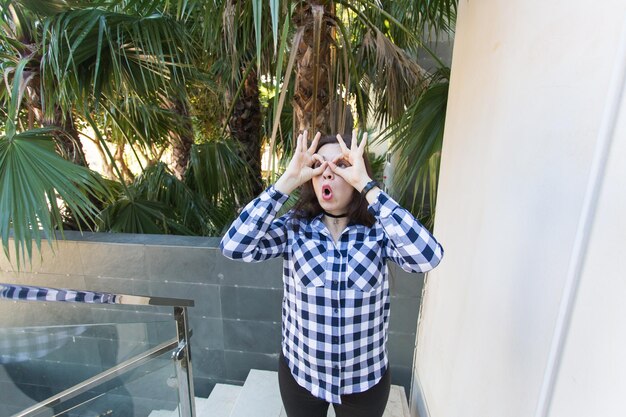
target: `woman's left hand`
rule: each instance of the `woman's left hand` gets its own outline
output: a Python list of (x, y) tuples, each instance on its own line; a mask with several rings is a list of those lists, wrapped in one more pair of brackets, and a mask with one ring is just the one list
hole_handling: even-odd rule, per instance
[[(348, 148), (339, 133), (337, 137), (342, 153), (327, 163), (334, 173), (340, 176), (347, 182), (360, 192), (371, 179), (366, 169), (363, 156), (367, 139), (367, 132), (364, 132), (360, 145), (358, 142), (358, 131), (354, 130), (352, 135), (353, 139), (353, 144), (352, 148)], [(343, 161), (348, 163), (341, 163)]]

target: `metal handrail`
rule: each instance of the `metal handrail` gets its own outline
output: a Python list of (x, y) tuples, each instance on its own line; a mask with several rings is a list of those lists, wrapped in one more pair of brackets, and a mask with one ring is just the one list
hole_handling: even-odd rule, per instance
[(144, 364), (153, 358), (155, 358), (172, 349), (178, 345), (177, 338), (173, 339), (151, 349), (142, 355), (138, 355), (65, 390), (13, 415), (12, 417), (23, 417), (33, 415), (45, 408), (54, 406), (75, 397), (116, 377), (124, 374)]
[(194, 300), (136, 295), (68, 289), (64, 289), (45, 287), (20, 285), (0, 283), (0, 298), (13, 300), (28, 301), (57, 302), (69, 302), (93, 304), (144, 305), (178, 307), (194, 307)]
[(195, 417), (195, 408), (190, 341), (191, 332), (188, 325), (188, 318), (187, 307), (194, 307), (194, 300), (132, 295), (114, 293), (20, 285), (0, 283), (0, 299), (31, 302), (63, 302), (93, 304), (163, 306), (173, 307), (176, 323), (177, 337), (130, 359), (80, 383), (75, 385), (16, 414), (12, 417), (21, 417), (34, 416), (46, 408), (58, 404), (75, 397), (118, 376), (126, 373), (150, 360), (168, 351), (173, 350), (172, 358), (175, 363), (178, 381), (179, 401), (179, 408), (182, 416), (189, 417)]

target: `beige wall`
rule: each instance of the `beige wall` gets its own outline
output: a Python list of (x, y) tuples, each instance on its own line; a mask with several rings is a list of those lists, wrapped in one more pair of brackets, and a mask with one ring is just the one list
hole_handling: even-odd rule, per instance
[[(626, 416), (626, 404), (614, 395), (626, 391), (626, 364), (620, 352), (626, 351), (623, 323), (626, 286), (623, 274), (626, 243), (625, 203), (626, 165), (626, 105), (619, 97), (626, 43), (620, 40), (626, 25), (626, 2), (619, 0), (596, 2), (576, 0), (489, 0), (473, 1), (461, 0), (452, 64), (452, 74), (435, 233), (446, 249), (443, 264), (429, 275), (419, 328), (411, 403), (413, 416), (427, 417)], [(606, 172), (593, 170), (594, 161), (612, 141)], [(611, 131), (611, 113), (619, 115), (617, 130)], [(578, 297), (567, 298), (578, 288)]]
[[(556, 374), (556, 381), (550, 416), (626, 416), (626, 400), (623, 395), (626, 390), (626, 301), (626, 258), (625, 254), (626, 224), (624, 217), (626, 210), (626, 123), (626, 91), (622, 90), (620, 109), (602, 184), (598, 189), (596, 213), (590, 230), (587, 249), (582, 260), (577, 297), (573, 305), (570, 331), (564, 345), (560, 368)], [(623, 37), (622, 52), (626, 48), (626, 36)], [(626, 56), (622, 56), (622, 64), (626, 64)]]

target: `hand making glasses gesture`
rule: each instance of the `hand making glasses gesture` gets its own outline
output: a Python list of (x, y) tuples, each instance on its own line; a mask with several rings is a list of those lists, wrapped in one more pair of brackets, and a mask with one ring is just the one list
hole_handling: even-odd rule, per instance
[[(342, 137), (338, 133), (337, 138), (340, 148), (340, 153), (328, 161), (315, 152), (321, 135), (318, 131), (310, 145), (307, 147), (308, 132), (306, 131), (298, 136), (294, 154), (285, 172), (274, 185), (278, 191), (288, 194), (314, 177), (321, 175), (329, 167), (334, 174), (338, 175), (358, 191), (361, 192), (372, 180), (367, 172), (363, 156), (367, 139), (367, 133), (363, 133), (362, 141), (357, 144), (357, 139), (354, 139), (355, 146), (349, 149)], [(358, 130), (353, 130), (353, 138), (358, 138)]]

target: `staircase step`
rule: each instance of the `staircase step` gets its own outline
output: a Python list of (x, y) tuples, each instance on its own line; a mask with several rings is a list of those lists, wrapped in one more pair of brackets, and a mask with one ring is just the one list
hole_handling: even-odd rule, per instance
[(281, 414), (282, 404), (278, 383), (278, 376), (277, 372), (257, 370), (251, 369), (236, 401), (230, 417), (277, 417)]
[(196, 415), (199, 417), (207, 416), (216, 417), (230, 417), (235, 404), (243, 387), (239, 386), (226, 384), (216, 384), (211, 393), (208, 399), (196, 399)]
[(148, 417), (178, 417), (178, 409), (174, 409), (176, 410), (155, 410), (151, 411)]
[(401, 386), (396, 385), (392, 385), (389, 398), (383, 417), (410, 417), (410, 413), (408, 405), (407, 398), (405, 393), (405, 389)]
[[(238, 397), (234, 408), (230, 417), (287, 417), (283, 408), (279, 390), (277, 373), (269, 371), (251, 370)], [(392, 385), (391, 388), (389, 398), (383, 417), (409, 417), (410, 415), (407, 401), (403, 387), (396, 385)], [(328, 413), (328, 417), (335, 417), (334, 409), (330, 406)]]
[[(403, 387), (396, 385), (392, 385), (387, 405), (382, 417), (410, 417), (410, 415), (404, 389)], [(327, 417), (335, 417), (335, 411), (331, 405), (328, 412)]]
[[(206, 416), (215, 417), (229, 417), (234, 404), (241, 388), (240, 386), (223, 384), (217, 384), (208, 398), (195, 397), (195, 408), (197, 417), (202, 417)], [(179, 417), (178, 407), (173, 410), (153, 410), (148, 417)]]
[[(196, 417), (202, 417), (287, 417), (281, 401), (277, 372), (257, 370), (252, 369), (249, 374), (243, 387), (225, 384), (217, 384), (208, 398), (196, 398)], [(409, 417), (410, 415), (404, 388), (396, 385), (392, 385), (387, 405), (383, 417)], [(173, 411), (159, 410), (153, 411), (149, 417), (178, 417), (178, 409)], [(334, 407), (330, 406), (327, 417), (335, 417)]]

